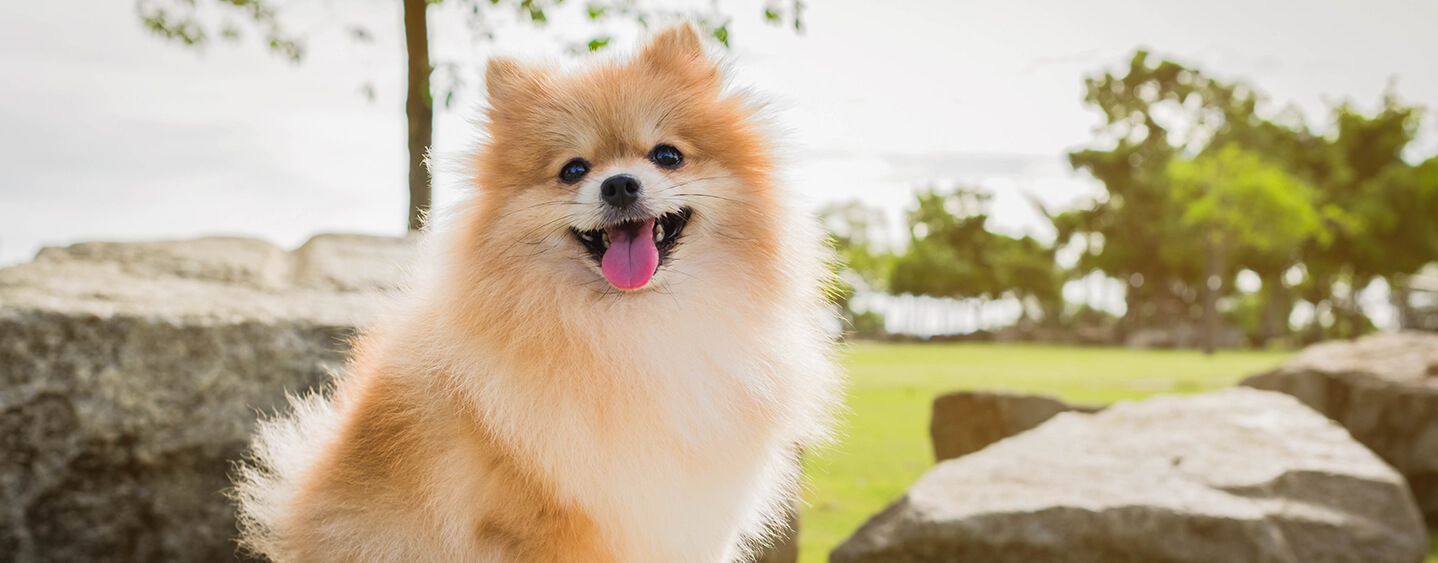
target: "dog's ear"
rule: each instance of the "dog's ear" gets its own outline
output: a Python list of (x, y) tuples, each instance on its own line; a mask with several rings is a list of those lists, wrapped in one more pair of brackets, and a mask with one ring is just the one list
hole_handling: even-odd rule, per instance
[(707, 86), (718, 87), (721, 81), (720, 70), (715, 61), (711, 60), (698, 32), (690, 22), (684, 22), (664, 30), (657, 34), (640, 53), (638, 61), (656, 71), (676, 74), (685, 78), (694, 83)]
[(487, 92), (491, 105), (511, 98), (518, 93), (529, 90), (538, 83), (543, 73), (536, 69), (527, 67), (515, 59), (504, 57), (493, 57), (488, 61), (485, 76)]

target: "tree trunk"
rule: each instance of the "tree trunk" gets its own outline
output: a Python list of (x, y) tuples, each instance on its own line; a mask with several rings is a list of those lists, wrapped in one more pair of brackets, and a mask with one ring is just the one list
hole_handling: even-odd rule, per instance
[(1222, 245), (1216, 236), (1210, 235), (1208, 239), (1207, 265), (1205, 269), (1204, 286), (1204, 302), (1203, 309), (1204, 325), (1203, 350), (1205, 354), (1213, 354), (1217, 348), (1220, 325), (1220, 321), (1216, 303), (1221, 290), (1221, 274), (1223, 259)]
[(433, 105), (429, 87), (429, 80), (432, 70), (429, 57), (426, 8), (428, 4), (427, 0), (404, 0), (403, 7), (405, 38), (408, 62), (406, 112), (408, 123), (409, 178), (409, 193), (408, 230), (417, 232), (423, 228), (431, 203), (431, 190), (428, 171), (425, 161), (427, 151), (432, 142)]
[(1266, 346), (1271, 340), (1283, 337), (1288, 333), (1288, 320), (1292, 312), (1292, 299), (1283, 283), (1281, 270), (1262, 277), (1263, 291), (1265, 295), (1263, 310), (1260, 322), (1259, 340), (1255, 344), (1260, 347)]
[(1390, 301), (1397, 313), (1399, 328), (1405, 330), (1417, 328), (1416, 315), (1410, 299), (1411, 292), (1408, 286), (1407, 276), (1399, 275), (1394, 275), (1387, 278), (1390, 289)]
[[(1114, 343), (1121, 345), (1126, 342), (1129, 335), (1142, 328), (1141, 309), (1145, 298), (1140, 293), (1140, 288), (1134, 286), (1129, 281), (1134, 274), (1130, 273), (1128, 277), (1122, 280), (1122, 286), (1124, 293), (1125, 311), (1116, 324), (1113, 334)], [(1095, 306), (1093, 300), (1089, 301), (1091, 307)]]

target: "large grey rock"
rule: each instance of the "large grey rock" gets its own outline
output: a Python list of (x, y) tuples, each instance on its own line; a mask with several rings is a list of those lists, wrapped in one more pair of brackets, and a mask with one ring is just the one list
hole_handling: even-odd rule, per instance
[(1032, 430), (966, 456), (942, 462), (911, 487), (905, 496), (871, 519), (830, 555), (833, 563), (976, 561), (992, 562), (1152, 562), (1417, 563), (1427, 547), (1422, 520), (1402, 477), (1338, 426), (1286, 395), (1240, 387), (1196, 396), (1164, 396), (1137, 403), (1121, 403), (1096, 414), (1063, 413)]
[(964, 391), (946, 394), (935, 398), (930, 427), (931, 439), (937, 461), (959, 457), (982, 449), (995, 442), (1036, 427), (1061, 412), (1076, 410), (1083, 412), (1096, 412), (1098, 408), (1073, 406), (1048, 396), (980, 391)]
[(235, 559), (233, 509), (220, 492), (228, 486), (227, 470), (245, 448), (257, 413), (282, 405), (285, 392), (297, 392), (326, 382), (328, 372), (342, 364), (353, 325), (374, 313), (384, 291), (396, 287), (412, 244), (402, 239), (322, 234), (292, 253), (257, 240), (225, 238), (149, 243), (91, 243), (42, 250), (33, 262), (0, 270), (0, 555), (3, 561), (219, 561)]
[(1408, 332), (1372, 335), (1355, 341), (1337, 341), (1310, 346), (1276, 370), (1243, 380), (1243, 385), (1287, 393), (1346, 427), (1354, 437), (1387, 461), (1406, 477), (1431, 525), (1438, 527), (1438, 334)]

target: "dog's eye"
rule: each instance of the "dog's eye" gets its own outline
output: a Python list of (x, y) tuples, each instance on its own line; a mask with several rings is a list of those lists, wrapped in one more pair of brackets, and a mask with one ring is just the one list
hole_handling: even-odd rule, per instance
[(683, 163), (683, 156), (678, 149), (670, 145), (662, 144), (655, 147), (650, 154), (650, 160), (660, 167), (668, 169), (676, 168)]
[(561, 169), (559, 176), (561, 180), (567, 183), (572, 183), (576, 182), (585, 176), (589, 170), (589, 165), (584, 159), (576, 158), (565, 164)]

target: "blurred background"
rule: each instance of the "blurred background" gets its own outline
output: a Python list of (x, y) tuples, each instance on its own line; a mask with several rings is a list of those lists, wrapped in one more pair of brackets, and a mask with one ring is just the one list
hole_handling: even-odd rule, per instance
[[(686, 2), (494, 0), (80, 0), (0, 4), (0, 244), (0, 267), (28, 263), (42, 247), (93, 241), (153, 241), (221, 235), (248, 237), (293, 249), (320, 232), (402, 236), (429, 206), (439, 219), (468, 192), (457, 165), (474, 143), (484, 60), (495, 53), (569, 64), (627, 53), (653, 26), (679, 18), (694, 19), (732, 63), (731, 80), (768, 100), (788, 159), (787, 180), (828, 228), (839, 252), (845, 357), (853, 382), (843, 436), (832, 450), (810, 456), (799, 557), (816, 562), (934, 464), (925, 427), (934, 395), (963, 388), (1037, 392), (1087, 404), (1217, 389), (1278, 366), (1303, 345), (1376, 333), (1438, 330), (1438, 115), (1428, 109), (1438, 103), (1438, 3), (1431, 0), (1212, 2), (720, 1)], [(433, 164), (432, 182), (417, 162), (427, 149)]]

